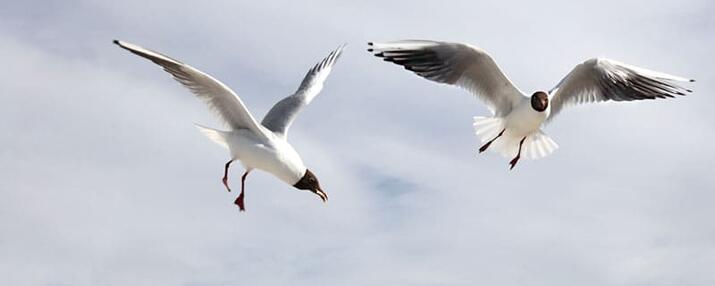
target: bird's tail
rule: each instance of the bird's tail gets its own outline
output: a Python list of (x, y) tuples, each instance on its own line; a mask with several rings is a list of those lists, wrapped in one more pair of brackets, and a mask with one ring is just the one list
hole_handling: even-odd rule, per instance
[(201, 132), (214, 142), (228, 149), (228, 144), (226, 139), (227, 135), (227, 132), (218, 130), (200, 125), (199, 124), (195, 124), (195, 125), (199, 130)]
[[(558, 145), (547, 135), (543, 131), (539, 130), (527, 136), (522, 146), (522, 157), (530, 159), (538, 159), (546, 156), (558, 149)], [(505, 129), (504, 119), (499, 117), (474, 117), (474, 124), (475, 132), (483, 144), (497, 137), (501, 131)], [(518, 152), (519, 143), (523, 137), (512, 134), (508, 130), (504, 133), (487, 148), (496, 152), (505, 157), (511, 158), (516, 156)]]
[(524, 142), (522, 151), (522, 155), (530, 159), (538, 159), (549, 155), (554, 152), (558, 148), (558, 144), (546, 134), (542, 130), (538, 130), (527, 137)]

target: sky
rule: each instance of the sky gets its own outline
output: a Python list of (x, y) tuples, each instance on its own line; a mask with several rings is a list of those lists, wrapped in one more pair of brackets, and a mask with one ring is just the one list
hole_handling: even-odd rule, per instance
[[(712, 61), (715, 1), (540, 1), (528, 4), (505, 1), (150, 1), (3, 1), (0, 5), (0, 187), (0, 285), (652, 285), (715, 285), (715, 242), (715, 184), (713, 139), (715, 72), (706, 64)], [(596, 104), (567, 109), (544, 130), (561, 146), (555, 153), (537, 161), (523, 160), (510, 172), (507, 159), (495, 153), (476, 154), (480, 144), (472, 128), (472, 117), (490, 114), (486, 107), (467, 92), (420, 78), (366, 53), (366, 41), (428, 39), (469, 43), (487, 50), (516, 85), (527, 93), (551, 88), (578, 63), (599, 56), (698, 80), (690, 96), (667, 100)], [(296, 89), (306, 71), (340, 43), (349, 44), (319, 96), (302, 112), (291, 129), (290, 140), (331, 198), (325, 205), (314, 194), (294, 189), (266, 173), (254, 172), (247, 178), (245, 214), (232, 204), (237, 194), (226, 192), (220, 181), (228, 153), (196, 130), (193, 123), (222, 127), (206, 107), (156, 66), (111, 44), (116, 38), (162, 52), (208, 72), (235, 90), (257, 118)], [(229, 180), (236, 190), (243, 170), (236, 164)]]

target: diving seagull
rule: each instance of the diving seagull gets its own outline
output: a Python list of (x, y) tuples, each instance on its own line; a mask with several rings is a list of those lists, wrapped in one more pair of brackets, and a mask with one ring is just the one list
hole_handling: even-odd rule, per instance
[(693, 91), (676, 84), (693, 80), (645, 69), (604, 58), (592, 58), (578, 65), (550, 91), (536, 91), (529, 97), (515, 86), (506, 76), (487, 52), (477, 47), (467, 44), (420, 40), (405, 40), (383, 43), (368, 43), (368, 51), (388, 62), (394, 63), (426, 79), (440, 83), (454, 85), (467, 90), (485, 103), (492, 112), (492, 117), (474, 117), (474, 127), (477, 135), (484, 144), (479, 149), (479, 154), (490, 148), (506, 157), (514, 156), (510, 163), (510, 169), (514, 168), (522, 154), (531, 159), (537, 159), (548, 155), (557, 149), (558, 145), (541, 130), (542, 126), (552, 120), (564, 107), (577, 104), (605, 101), (628, 101), (682, 96)]
[(223, 184), (229, 192), (228, 173), (230, 164), (237, 160), (246, 168), (241, 178), (241, 192), (235, 201), (241, 211), (245, 211), (244, 199), (245, 181), (248, 174), (255, 169), (263, 170), (298, 189), (311, 191), (327, 202), (327, 194), (321, 189), (318, 179), (304, 164), (300, 156), (287, 140), (288, 129), (297, 115), (321, 90), (325, 81), (346, 45), (340, 46), (308, 71), (296, 92), (276, 103), (265, 116), (261, 123), (257, 122), (235, 92), (215, 78), (193, 67), (161, 54), (130, 43), (114, 40), (113, 43), (135, 54), (145, 58), (159, 65), (179, 82), (207, 104), (232, 130), (223, 131), (197, 125), (198, 129), (214, 142), (230, 150), (230, 159), (224, 166)]

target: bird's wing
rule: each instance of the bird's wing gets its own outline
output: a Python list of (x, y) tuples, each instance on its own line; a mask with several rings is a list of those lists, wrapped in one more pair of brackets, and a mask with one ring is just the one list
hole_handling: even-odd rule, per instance
[(384, 43), (368, 43), (370, 52), (386, 61), (400, 65), (420, 76), (433, 81), (457, 86), (466, 89), (485, 102), (491, 111), (498, 116), (506, 115), (521, 101), (524, 95), (504, 74), (489, 54), (480, 48), (465, 44), (418, 40), (406, 40)]
[(548, 120), (552, 119), (565, 107), (571, 105), (612, 100), (617, 101), (627, 101), (674, 97), (678, 95), (684, 95), (692, 91), (682, 87), (674, 82), (695, 81), (633, 66), (603, 58), (592, 58), (578, 65), (549, 92), (551, 109)]
[(341, 45), (335, 50), (309, 70), (295, 93), (277, 102), (265, 116), (262, 121), (262, 125), (272, 131), (277, 135), (286, 137), (289, 128), (297, 115), (305, 106), (309, 104), (312, 100), (322, 89), (324, 83), (343, 50), (346, 45)]
[(114, 43), (127, 50), (135, 54), (145, 58), (159, 65), (179, 82), (186, 87), (199, 98), (206, 102), (211, 110), (215, 112), (225, 123), (235, 130), (240, 129), (248, 129), (260, 136), (265, 137), (265, 131), (261, 129), (244, 104), (234, 91), (216, 79), (207, 74), (202, 72), (195, 68), (169, 57), (133, 44), (115, 40)]

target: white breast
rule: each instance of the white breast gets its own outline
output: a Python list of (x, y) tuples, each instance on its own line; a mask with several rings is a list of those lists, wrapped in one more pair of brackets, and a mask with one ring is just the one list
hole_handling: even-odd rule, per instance
[(506, 116), (506, 129), (512, 134), (516, 136), (526, 136), (538, 130), (548, 115), (550, 108), (548, 108), (543, 112), (539, 112), (533, 109), (531, 105), (531, 99), (526, 97), (524, 98), (517, 107), (513, 109), (511, 113)]
[(259, 169), (270, 173), (287, 183), (292, 185), (301, 179), (306, 170), (301, 158), (291, 145), (281, 138), (273, 138), (269, 141), (262, 140), (256, 136), (251, 131), (245, 130), (232, 131), (228, 141), (232, 158), (240, 160), (244, 167)]

